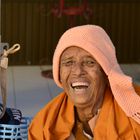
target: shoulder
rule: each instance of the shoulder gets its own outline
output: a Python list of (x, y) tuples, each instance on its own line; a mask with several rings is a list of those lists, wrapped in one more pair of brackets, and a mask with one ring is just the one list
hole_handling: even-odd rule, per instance
[(52, 100), (37, 113), (31, 122), (31, 123), (28, 130), (28, 139), (31, 140), (38, 139), (43, 140), (44, 138), (43, 132), (46, 122), (51, 120), (55, 113), (58, 106), (66, 96), (66, 94), (65, 93), (61, 93)]
[(65, 98), (66, 94), (62, 92), (63, 93), (61, 93), (53, 99), (40, 110), (34, 117), (30, 125), (30, 129), (34, 127), (34, 126), (42, 128), (44, 127), (46, 121), (46, 117), (47, 119), (48, 117), (52, 112), (53, 114), (56, 109), (58, 104), (60, 104), (64, 98)]
[(65, 94), (63, 91), (62, 93), (61, 93), (57, 96), (54, 98), (49, 102), (35, 115), (34, 119), (38, 118), (42, 117), (40, 118), (46, 117), (47, 114), (52, 110), (57, 107), (57, 103), (58, 105), (61, 101), (62, 103), (62, 101), (66, 95)]

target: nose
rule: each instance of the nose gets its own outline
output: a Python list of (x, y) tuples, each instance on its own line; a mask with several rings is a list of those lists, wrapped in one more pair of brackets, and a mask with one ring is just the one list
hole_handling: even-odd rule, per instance
[(83, 65), (80, 63), (76, 63), (72, 68), (72, 74), (73, 74), (77, 76), (85, 75), (86, 73), (86, 72)]

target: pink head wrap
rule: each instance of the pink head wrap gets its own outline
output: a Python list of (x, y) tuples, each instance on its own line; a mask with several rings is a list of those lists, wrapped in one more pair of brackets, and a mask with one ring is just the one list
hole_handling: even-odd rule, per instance
[(99, 63), (106, 74), (108, 78), (112, 92), (116, 100), (127, 116), (132, 118), (140, 124), (140, 98), (136, 93), (133, 87), (131, 77), (125, 75), (122, 71), (117, 61), (116, 56), (115, 48), (112, 42), (107, 34), (101, 27), (94, 25), (83, 25), (81, 26), (73, 27), (65, 32), (60, 39), (56, 48), (53, 59), (53, 76), (56, 83), (59, 87), (62, 87), (59, 77), (59, 64), (61, 55), (65, 49), (71, 46), (76, 46), (81, 48), (85, 50), (91, 54), (97, 61)]

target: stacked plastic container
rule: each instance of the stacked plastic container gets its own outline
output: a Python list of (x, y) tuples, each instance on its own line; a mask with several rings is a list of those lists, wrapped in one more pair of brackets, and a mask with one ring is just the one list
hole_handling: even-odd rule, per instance
[(14, 125), (0, 124), (0, 140), (27, 140), (28, 138), (28, 128), (30, 121), (31, 123), (31, 118), (27, 117), (23, 117), (21, 121), (21, 124), (19, 125)]

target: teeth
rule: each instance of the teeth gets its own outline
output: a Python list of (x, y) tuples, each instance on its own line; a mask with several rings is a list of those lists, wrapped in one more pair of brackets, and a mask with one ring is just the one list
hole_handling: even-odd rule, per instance
[(76, 83), (72, 83), (72, 87), (74, 88), (75, 87), (87, 86), (86, 87), (90, 85), (86, 82), (74, 82)]

